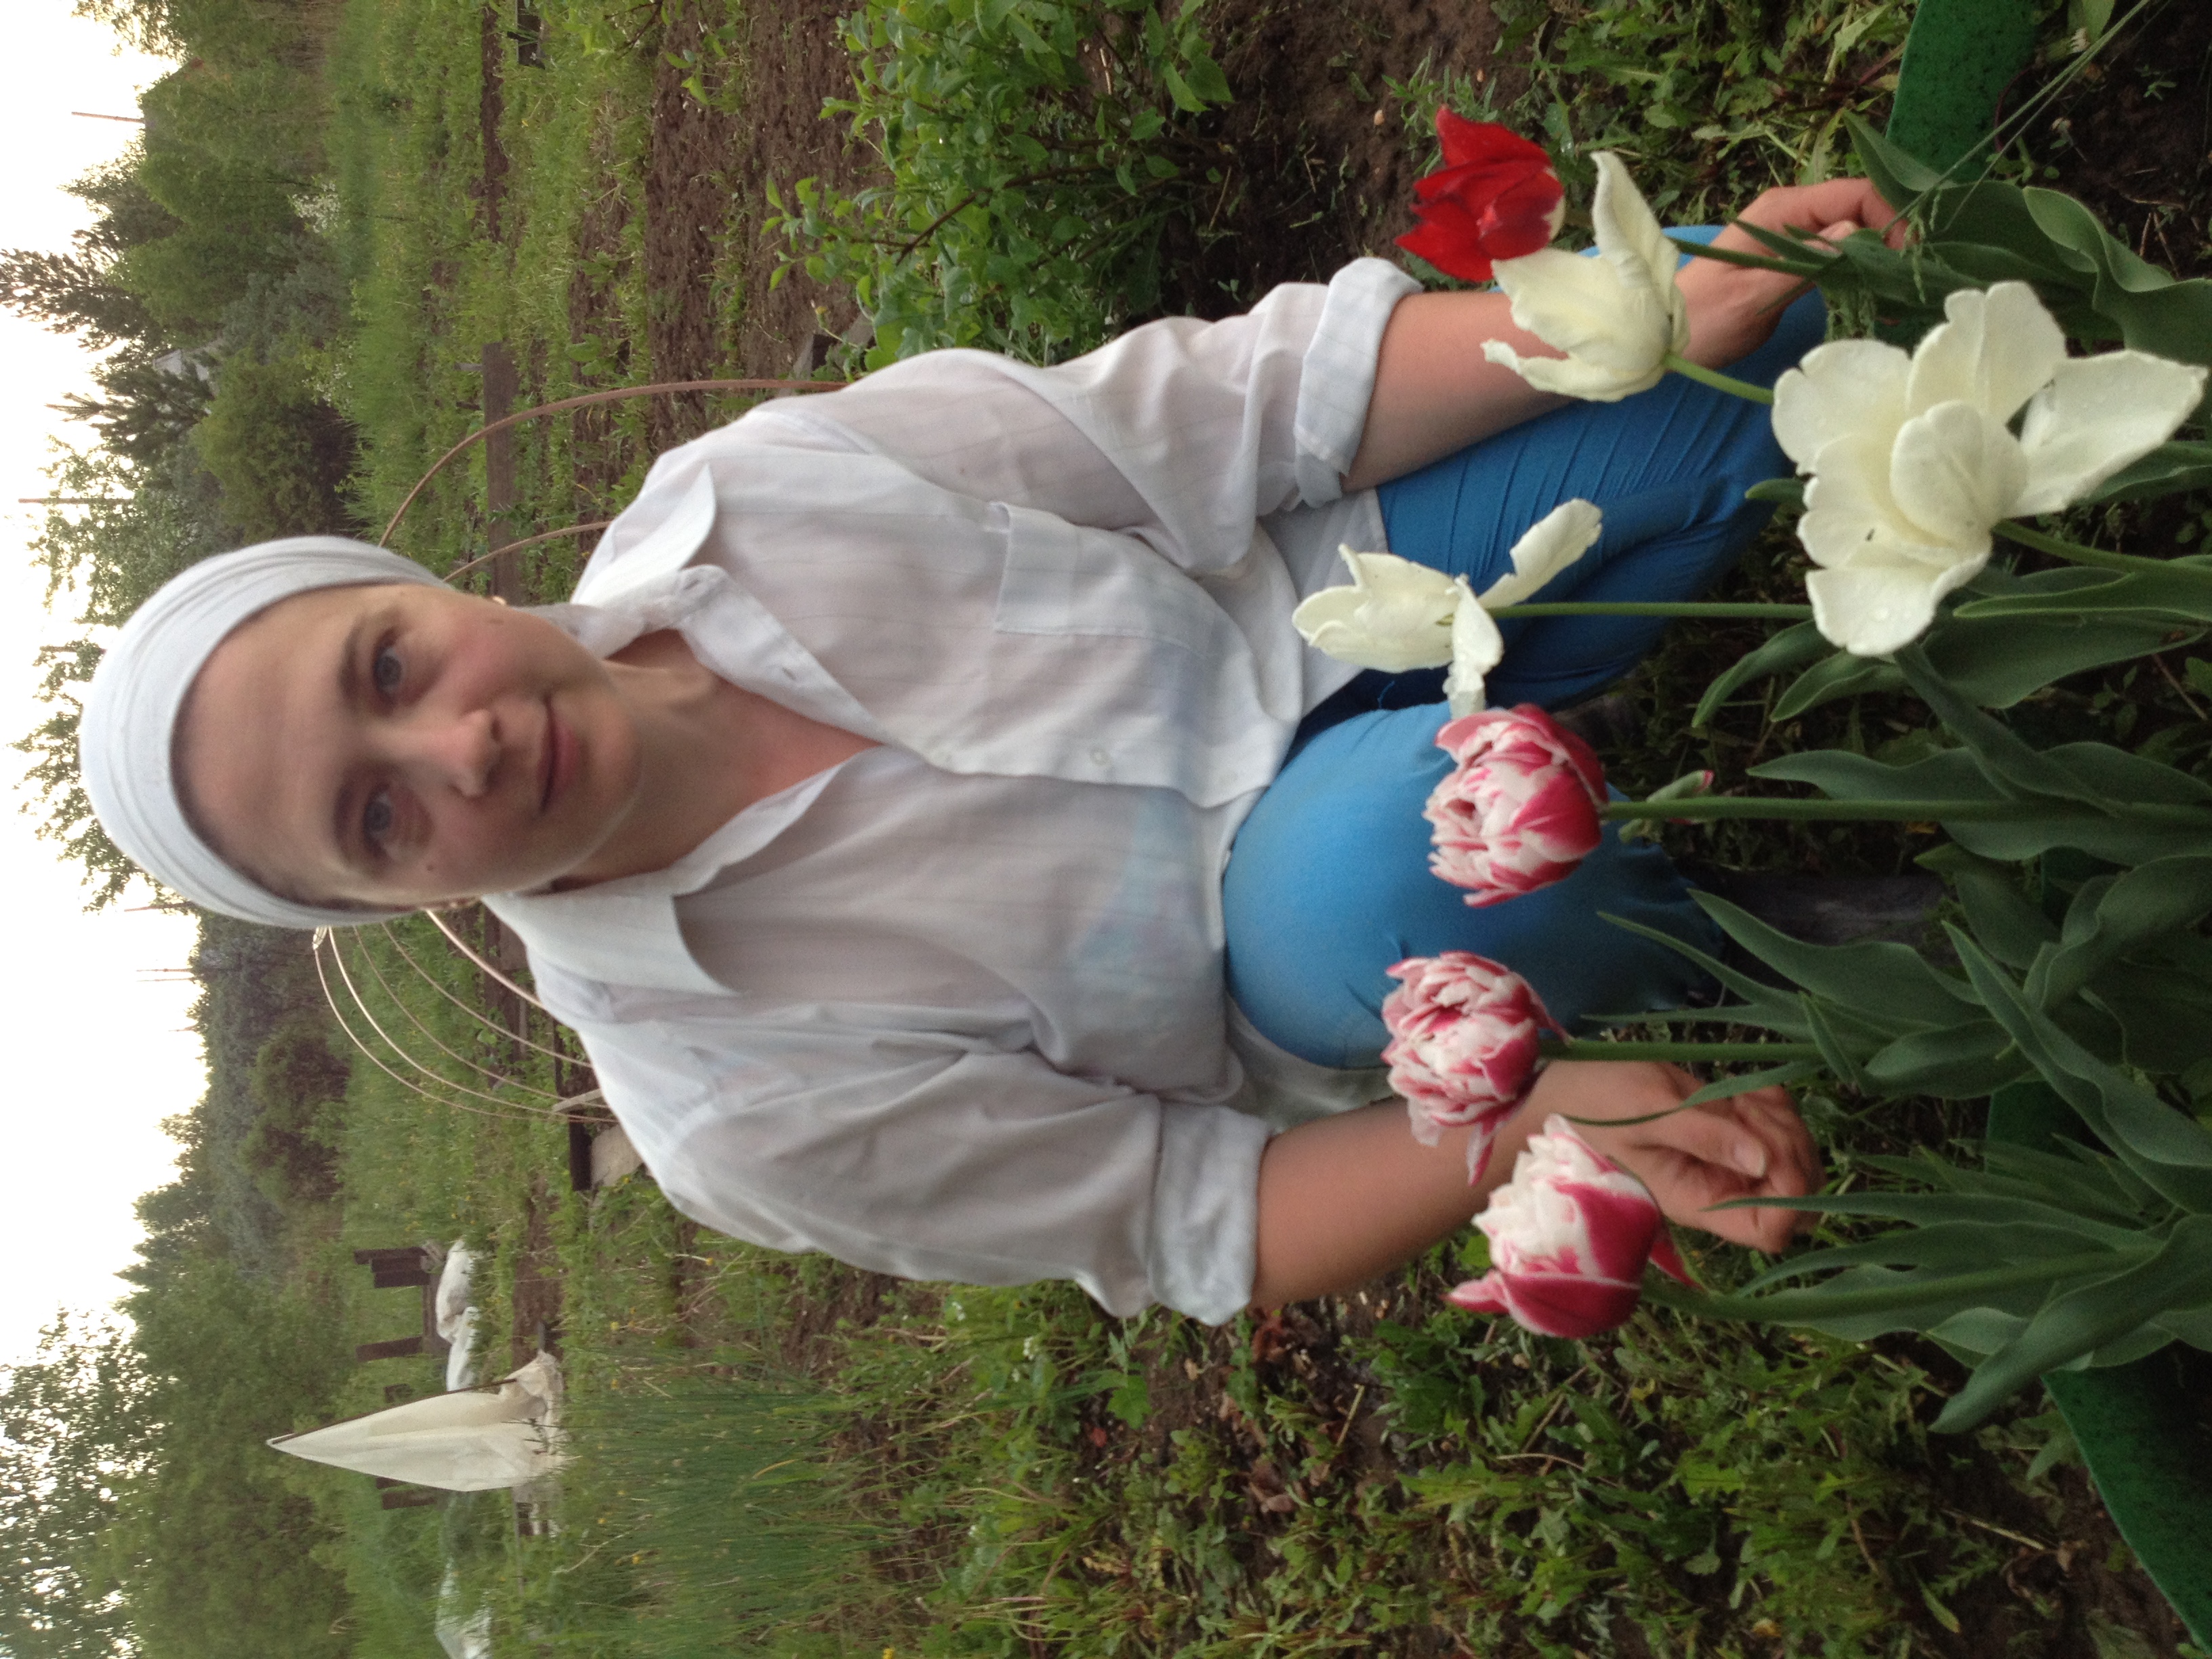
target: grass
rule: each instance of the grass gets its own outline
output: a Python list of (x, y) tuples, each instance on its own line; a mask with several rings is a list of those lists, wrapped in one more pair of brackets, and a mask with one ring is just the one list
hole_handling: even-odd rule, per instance
[[(303, 1472), (344, 1543), (360, 1654), (420, 1654), (449, 1565), (465, 1606), (492, 1607), (495, 1650), (637, 1659), (720, 1652), (1274, 1655), (1338, 1652), (1891, 1656), (1957, 1650), (1961, 1629), (2018, 1631), (2025, 1650), (2060, 1612), (2051, 1548), (2075, 1521), (2045, 1458), (2054, 1425), (2031, 1405), (1967, 1440), (1930, 1439), (1940, 1354), (1699, 1328), (1647, 1310), (1608, 1347), (1554, 1343), (1438, 1309), (1438, 1290), (1481, 1264), (1472, 1236), (1367, 1292), (1214, 1330), (1163, 1312), (1113, 1321), (1066, 1285), (991, 1291), (888, 1284), (817, 1258), (785, 1259), (700, 1233), (641, 1181), (586, 1196), (566, 1193), (557, 1124), (434, 1107), (367, 1065), (357, 1066), (342, 1141), (344, 1222), (322, 1263), (361, 1339), (391, 1334), (399, 1297), (378, 1297), (343, 1255), (356, 1245), (461, 1237), (492, 1253), (483, 1310), (492, 1375), (503, 1369), (522, 1260), (559, 1268), (574, 1456), (545, 1534), (518, 1535), (496, 1494), (385, 1512), (357, 1477)], [(336, 61), (340, 222), (357, 315), (341, 390), (366, 439), (361, 510), (378, 526), (429, 460), (477, 422), (477, 382), (461, 368), (490, 339), (509, 343), (534, 398), (645, 378), (625, 343), (645, 337), (641, 226), (650, 55), (624, 44), (653, 17), (576, 1), (544, 6), (548, 69), (507, 76), (505, 241), (484, 235), (477, 15), (417, 0), (349, 8)], [(1899, 0), (1864, 0), (1814, 14), (1710, 0), (1603, 1), (1571, 16), (1500, 4), (1537, 67), (1509, 116), (1543, 130), (1575, 171), (1598, 146), (1628, 150), (1663, 214), (1696, 221), (1768, 181), (1836, 171), (1839, 115), (1877, 103), (1909, 10)], [(1627, 690), (1641, 735), (1612, 758), (1632, 788), (1709, 763), (1731, 774), (1779, 742), (1875, 747), (1892, 738), (1880, 699), (1773, 719), (1774, 685), (1750, 687), (1706, 730), (1686, 715), (1711, 676), (1756, 635), (1678, 631)], [(521, 534), (627, 498), (646, 461), (642, 410), (626, 405), (585, 439), (568, 422), (530, 429), (520, 443)], [(1683, 832), (1680, 848), (1728, 864), (1892, 869), (1911, 848), (1860, 827), (1729, 825)], [(398, 544), (440, 568), (483, 550), (482, 459), (452, 471), (414, 513)], [(1948, 1121), (1867, 1125), (1815, 1100), (1822, 1133), (1844, 1152), (1954, 1133)], [(449, 1003), (414, 988), (402, 997), (437, 1041), (478, 1061), (497, 1060)], [(1486, 113), (1474, 85), (1419, 77), (1391, 89), (1421, 130), (1437, 100)], [(386, 1362), (356, 1373), (347, 1408), (374, 1409), (389, 1382), (436, 1387), (428, 1362)], [(1740, 579), (1748, 597), (1794, 581), (1779, 539)], [(574, 560), (557, 545), (534, 569), (540, 592), (562, 592)], [(513, 1086), (552, 1082), (532, 1060)]]

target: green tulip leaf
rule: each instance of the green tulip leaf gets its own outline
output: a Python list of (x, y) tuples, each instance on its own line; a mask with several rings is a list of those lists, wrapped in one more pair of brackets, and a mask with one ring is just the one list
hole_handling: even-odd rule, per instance
[(2212, 488), (2212, 442), (2178, 441), (2161, 445), (2109, 478), (2086, 499), (2090, 502), (2142, 499)]
[(1881, 1094), (1893, 1097), (1920, 1095), (1948, 1099), (1978, 1099), (2027, 1074), (2028, 1069), (2003, 1028), (1987, 1019), (1974, 1019), (1953, 1026), (1900, 1035), (1867, 1059), (1863, 1066), (1867, 1085)]
[[(1697, 890), (1693, 899), (1741, 946), (1824, 1001), (1862, 1015), (1883, 1037), (1984, 1016), (1967, 984), (1942, 974), (1910, 945), (1870, 939), (1835, 946), (1812, 945), (1795, 939), (1716, 895)], [(1808, 1017), (1807, 1028), (1815, 1042), (1821, 1042), (1820, 1024), (1829, 1021), (1831, 1036), (1838, 1035), (1832, 1008)]]
[[(2107, 1244), (2119, 1252), (2112, 1265), (2123, 1266), (2129, 1250), (2139, 1250), (2143, 1242), (2140, 1233), (2113, 1228), (2078, 1228), (2038, 1220), (2021, 1221), (1996, 1214), (1965, 1214), (1951, 1219), (1936, 1219), (1897, 1228), (1862, 1242), (1808, 1251), (1770, 1269), (1746, 1285), (1739, 1294), (1749, 1296), (1802, 1276), (1872, 1263), (1892, 1267), (1977, 1271), (1996, 1265), (2021, 1265), (2044, 1259), (2073, 1258)], [(1804, 1200), (1792, 1200), (1793, 1205), (1804, 1208)]]
[(2098, 878), (2084, 884), (2069, 907), (2061, 939), (2040, 950), (2026, 979), (2027, 995), (2044, 1008), (2075, 994), (2102, 968), (2148, 941), (2190, 927), (2212, 911), (2212, 853), (2161, 857), (2116, 876)]
[(1899, 211), (1910, 210), (1922, 196), (1944, 185), (1944, 175), (1895, 143), (1856, 114), (1845, 114), (1844, 124), (1866, 173), (1885, 201)]
[(2021, 890), (2015, 872), (2009, 866), (1978, 857), (1955, 844), (1948, 844), (1920, 855), (1915, 861), (1948, 879), (1966, 913), (1970, 928), (1979, 943), (2005, 966), (2021, 971), (2028, 968), (2045, 945), (2057, 945), (2061, 930)]
[(2171, 629), (2212, 625), (2212, 570), (2192, 558), (2170, 561), (2170, 569), (2114, 573), (2080, 568), (2063, 574), (2069, 580), (1968, 600), (1952, 614), (1968, 622), (2023, 619), (2064, 619), (2082, 626), (2132, 623), (2138, 627)]
[(1993, 1016), (2008, 1029), (2027, 1059), (2136, 1176), (2171, 1202), (2193, 1212), (2212, 1212), (2212, 1133), (2111, 1066), (2097, 1059), (2063, 1030), (1966, 934), (1954, 927), (1950, 933), (1963, 964)]
[(2040, 1194), (2041, 1200), (2079, 1215), (2100, 1214), (2120, 1224), (2139, 1228), (2145, 1224), (2146, 1206), (2156, 1199), (2112, 1158), (2069, 1142), (2075, 1152), (2087, 1155), (2070, 1157), (2027, 1147), (2013, 1142), (1992, 1140), (1984, 1143), (1983, 1179), (1994, 1190)]
[(1841, 697), (1896, 690), (1904, 684), (1902, 674), (1890, 662), (1838, 651), (1801, 674), (1777, 700), (1772, 714), (1776, 720), (1790, 720), (1814, 708)]
[(2063, 1291), (2035, 1314), (2023, 1330), (1978, 1366), (1932, 1425), (1939, 1431), (1957, 1432), (1978, 1425), (2006, 1398), (2031, 1380), (2133, 1332), (2169, 1310), (2190, 1307), (2212, 1295), (2212, 1214), (2185, 1217), (2149, 1260), (2103, 1279)]
[(1780, 631), (1734, 664), (1711, 684), (1702, 697), (1691, 721), (1693, 727), (1704, 727), (1729, 696), (1744, 684), (1755, 678), (1794, 669), (1817, 659), (1832, 649), (1808, 620)]
[(1918, 647), (1907, 647), (1896, 653), (1896, 660), (1912, 689), (1954, 735), (1982, 760), (1992, 781), (2010, 793), (2030, 793), (2059, 800), (2075, 801), (2106, 811), (2106, 800), (2094, 788), (2074, 775), (2056, 755), (2037, 751), (2002, 724), (1975, 706), (1938, 673)]
[(1784, 1085), (1808, 1080), (1821, 1074), (1821, 1066), (1812, 1060), (1797, 1060), (1745, 1073), (1721, 1077), (1705, 1085), (1680, 1102), (1680, 1108), (1686, 1109), (1717, 1100), (1725, 1099), (1767, 1086)]
[[(1600, 913), (1607, 922), (1668, 947), (1700, 967), (1742, 1000), (1705, 1012), (1712, 1021), (1753, 1026), (1802, 1040), (1808, 1036), (1802, 1006), (1796, 996), (1760, 982), (1691, 945), (1673, 934), (1610, 913)], [(1608, 1018), (1614, 1023), (1644, 1023), (1653, 1017), (1648, 1012)]]

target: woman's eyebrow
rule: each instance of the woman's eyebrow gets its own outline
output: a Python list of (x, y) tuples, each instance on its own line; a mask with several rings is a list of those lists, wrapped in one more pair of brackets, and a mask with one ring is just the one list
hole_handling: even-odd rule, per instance
[[(337, 674), (337, 707), (343, 714), (349, 714), (357, 708), (361, 684), (360, 666), (363, 638), (377, 620), (370, 615), (362, 615), (348, 629), (342, 641)], [(349, 869), (360, 869), (363, 864), (350, 830), (354, 817), (354, 793), (349, 769), (343, 775), (333, 800), (331, 829), (333, 845), (341, 864)]]
[(351, 709), (358, 696), (360, 679), (358, 670), (363, 635), (374, 620), (366, 615), (356, 618), (348, 629), (343, 641), (337, 666), (337, 692), (341, 708)]

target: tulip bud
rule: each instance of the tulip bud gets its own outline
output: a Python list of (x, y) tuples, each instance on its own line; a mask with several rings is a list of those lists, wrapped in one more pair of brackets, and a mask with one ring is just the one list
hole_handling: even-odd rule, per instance
[(1566, 877), (1598, 846), (1604, 832), (1596, 811), (1607, 798), (1602, 766), (1588, 745), (1532, 703), (1511, 708), (1480, 711), (1445, 723), (1435, 740), (1457, 763), (1431, 793), (1423, 811), (1433, 827), (1431, 868), (1440, 878), (1471, 890), (1465, 902), (1478, 908), (1522, 896)]
[(1658, 1206), (1641, 1182), (1589, 1146), (1563, 1116), (1553, 1115), (1517, 1159), (1510, 1182), (1493, 1193), (1476, 1224), (1490, 1240), (1491, 1271), (1449, 1291), (1446, 1300), (1469, 1311), (1507, 1314), (1528, 1330), (1552, 1336), (1585, 1339), (1625, 1322), (1639, 1303), (1644, 1267), (1653, 1261), (1678, 1279), (1684, 1277)]
[(1387, 971), (1402, 983), (1385, 999), (1381, 1014), (1392, 1038), (1382, 1054), (1392, 1089), (1407, 1103), (1413, 1133), (1425, 1145), (1435, 1146), (1445, 1127), (1469, 1127), (1469, 1180), (1479, 1180), (1500, 1124), (1517, 1108), (1537, 1067), (1539, 1030), (1556, 1026), (1531, 986), (1502, 965), (1468, 951), (1401, 961)]

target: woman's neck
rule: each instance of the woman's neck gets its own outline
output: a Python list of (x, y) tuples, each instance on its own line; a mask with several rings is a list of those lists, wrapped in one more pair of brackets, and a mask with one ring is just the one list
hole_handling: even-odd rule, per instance
[(730, 683), (700, 664), (679, 634), (663, 630), (642, 637), (606, 660), (607, 668), (632, 715), (639, 740), (640, 774), (632, 806), (608, 842), (556, 885), (574, 887), (665, 867), (690, 853), (739, 811), (876, 745), (872, 740), (811, 718)]

